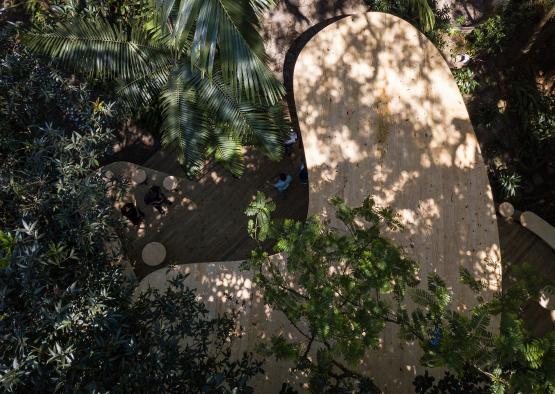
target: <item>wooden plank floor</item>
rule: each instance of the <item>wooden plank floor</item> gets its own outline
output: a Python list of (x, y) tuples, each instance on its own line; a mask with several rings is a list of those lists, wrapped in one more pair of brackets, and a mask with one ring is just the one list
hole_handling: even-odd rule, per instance
[[(309, 41), (298, 57), (294, 77), (294, 97), (308, 165), (310, 181), (309, 213), (328, 214), (327, 198), (338, 194), (356, 205), (369, 194), (374, 195), (379, 203), (391, 206), (400, 212), (406, 227), (406, 232), (391, 235), (410, 256), (421, 262), (421, 277), (434, 270), (442, 276), (455, 293), (454, 305), (464, 310), (472, 304), (475, 296), (458, 281), (458, 265), (463, 265), (488, 284), (489, 294), (499, 289), (501, 274), (499, 242), (495, 213), (484, 163), (462, 98), (449, 69), (435, 47), (411, 25), (391, 15), (370, 13), (354, 17), (347, 17), (326, 27)], [(236, 261), (181, 265), (170, 272), (158, 270), (144, 278), (138, 290), (150, 285), (162, 288), (167, 287), (167, 279), (178, 272), (189, 272), (188, 284), (198, 289), (199, 295), (213, 312), (226, 311), (225, 293), (247, 302), (240, 321), (247, 332), (238, 345), (237, 352), (255, 349), (259, 338), (276, 334), (293, 335), (294, 331), (279, 313), (267, 308), (252, 283), (252, 273), (241, 271)], [(412, 379), (421, 371), (418, 345), (400, 343), (393, 329), (387, 328), (378, 357), (371, 351), (360, 369), (373, 377), (386, 392), (397, 393), (412, 392)], [(268, 364), (266, 377), (256, 384), (259, 392), (278, 392), (281, 381), (297, 379), (282, 364)], [(283, 261), (284, 256), (274, 255), (275, 260)]]
[[(510, 286), (512, 279), (511, 267), (515, 264), (519, 264), (525, 262), (529, 263), (537, 272), (540, 276), (548, 278), (555, 278), (555, 251), (548, 246), (544, 241), (528, 230), (517, 223), (509, 223), (499, 216), (498, 223), (501, 249), (501, 253), (503, 261), (503, 282), (504, 286)], [(555, 328), (555, 313), (549, 310), (542, 308), (537, 302), (532, 302), (526, 308), (524, 312), (524, 319), (528, 327), (537, 335), (542, 335)]]
[[(300, 183), (297, 173), (300, 162), (300, 150), (296, 147), (292, 155), (277, 162), (273, 162), (251, 150), (246, 153), (246, 167), (244, 175), (237, 179), (220, 166), (212, 166), (200, 180), (196, 181), (187, 180), (184, 172), (175, 159), (175, 153), (167, 150), (161, 150), (156, 153), (145, 163), (144, 167), (149, 175), (148, 185), (131, 185), (127, 198), (120, 200), (117, 208), (129, 201), (134, 202), (146, 215), (145, 223), (139, 228), (128, 223), (127, 230), (131, 242), (129, 246), (128, 256), (135, 267), (135, 272), (138, 278), (142, 278), (150, 272), (161, 267), (149, 267), (143, 263), (140, 255), (145, 244), (154, 241), (160, 242), (166, 246), (167, 257), (163, 265), (226, 260), (240, 260), (248, 257), (255, 244), (248, 236), (246, 226), (247, 220), (244, 211), (258, 190), (263, 191), (269, 196), (273, 196), (274, 190), (267, 182), (281, 172), (293, 175), (294, 180), (284, 200), (274, 198), (278, 206), (273, 217), (305, 220), (308, 206), (308, 186)], [(166, 215), (162, 216), (152, 207), (144, 204), (144, 196), (150, 187), (154, 185), (162, 186), (163, 178), (168, 174), (180, 177), (180, 188), (174, 192), (163, 191), (175, 203), (169, 207)], [(104, 167), (104, 170), (110, 170), (129, 179), (132, 169), (137, 167), (131, 163), (115, 162)]]

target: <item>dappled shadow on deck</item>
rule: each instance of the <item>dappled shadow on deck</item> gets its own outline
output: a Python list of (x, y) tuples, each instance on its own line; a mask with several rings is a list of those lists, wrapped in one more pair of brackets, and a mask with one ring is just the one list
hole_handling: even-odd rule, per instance
[[(509, 288), (515, 279), (513, 273), (514, 267), (520, 264), (525, 263), (529, 264), (540, 277), (550, 280), (555, 277), (555, 251), (546, 243), (532, 232), (515, 222), (508, 222), (503, 217), (498, 217), (498, 224), (499, 230), (501, 251), (503, 262), (503, 279), (504, 289)], [(542, 307), (539, 302), (530, 302), (525, 308), (523, 312), (523, 318), (527, 327), (535, 334), (541, 336), (555, 329), (555, 300), (552, 299), (548, 309)], [(551, 298), (555, 297), (555, 295), (551, 295)]]
[[(438, 50), (421, 34), (407, 23), (385, 14), (370, 13), (364, 15), (350, 16), (328, 26), (308, 42), (298, 57), (294, 74), (294, 98), (311, 180), (310, 189), (309, 214), (321, 213), (337, 224), (325, 201), (331, 196), (339, 195), (352, 205), (359, 204), (370, 193), (380, 205), (392, 207), (398, 211), (405, 226), (404, 231), (389, 234), (404, 251), (420, 263), (420, 276), (424, 281), (429, 272), (437, 272), (454, 292), (453, 305), (462, 312), (476, 303), (472, 292), (459, 283), (459, 266), (464, 266), (487, 285), (486, 299), (500, 288), (501, 272), (496, 218), (485, 166), (463, 100), (447, 66)], [(387, 392), (410, 392), (412, 379), (421, 370), (418, 360), (421, 353), (415, 344), (402, 344), (397, 337), (397, 331), (391, 327), (385, 331), (379, 360), (369, 355), (366, 365), (360, 368), (371, 375)]]
[[(459, 283), (458, 268), (462, 264), (487, 285), (486, 299), (500, 288), (499, 242), (494, 208), (484, 163), (461, 96), (448, 68), (440, 54), (427, 39), (409, 24), (391, 16), (373, 13), (354, 17), (347, 17), (327, 27), (308, 42), (298, 57), (293, 78), (295, 103), (309, 171), (310, 185), (309, 214), (319, 213), (329, 217), (334, 225), (339, 225), (329, 210), (328, 198), (337, 194), (354, 206), (370, 193), (379, 204), (393, 207), (398, 211), (405, 226), (404, 231), (388, 234), (407, 254), (420, 262), (422, 279), (430, 272), (437, 272), (454, 292), (453, 306), (463, 312), (474, 304), (474, 295)], [(240, 272), (237, 261), (177, 267), (180, 272), (192, 272), (187, 284), (199, 289), (198, 293), (212, 311), (225, 311), (228, 295), (245, 301), (248, 305), (241, 316), (241, 323), (248, 333), (238, 345), (238, 351), (254, 350), (258, 339), (277, 333), (295, 337), (295, 330), (286, 324), (282, 316), (264, 305), (260, 294), (252, 286), (252, 272)], [(387, 392), (412, 392), (412, 380), (422, 369), (419, 365), (420, 352), (417, 344), (400, 342), (395, 328), (387, 327), (382, 338), (381, 348), (371, 352), (359, 368), (372, 377)], [(268, 380), (260, 383), (260, 392), (278, 392), (281, 379), (295, 380), (280, 363), (267, 365)], [(159, 271), (145, 278), (141, 286), (166, 287), (166, 271)]]

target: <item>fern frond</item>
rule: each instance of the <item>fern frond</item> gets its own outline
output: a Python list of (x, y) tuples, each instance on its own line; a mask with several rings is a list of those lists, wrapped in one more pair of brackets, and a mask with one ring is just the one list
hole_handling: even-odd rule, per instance
[(476, 280), (470, 272), (469, 270), (462, 266), (460, 266), (459, 269), (460, 278), (460, 282), (467, 285), (475, 294), (479, 294), (484, 288), (485, 286), (483, 282)]

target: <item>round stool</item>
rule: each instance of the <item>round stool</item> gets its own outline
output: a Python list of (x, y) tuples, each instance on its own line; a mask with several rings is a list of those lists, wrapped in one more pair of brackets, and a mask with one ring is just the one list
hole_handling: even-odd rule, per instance
[(132, 181), (138, 184), (141, 184), (145, 182), (147, 178), (147, 175), (145, 171), (141, 169), (136, 169), (138, 170), (133, 171), (132, 176)]
[(514, 207), (511, 203), (507, 202), (504, 202), (500, 204), (498, 209), (501, 216), (508, 219), (512, 217), (514, 215), (515, 211)]
[(177, 188), (178, 184), (176, 177), (172, 176), (166, 176), (163, 181), (163, 185), (166, 190), (171, 191), (175, 190)]
[(166, 249), (162, 243), (156, 242), (150, 242), (143, 248), (142, 253), (142, 258), (145, 264), (151, 266), (155, 266), (161, 264), (164, 260), (166, 256)]

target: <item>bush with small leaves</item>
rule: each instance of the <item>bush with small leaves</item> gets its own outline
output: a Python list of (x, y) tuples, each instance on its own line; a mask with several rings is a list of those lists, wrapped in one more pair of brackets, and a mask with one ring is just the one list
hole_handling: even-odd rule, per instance
[(473, 92), (479, 85), (475, 78), (474, 72), (469, 68), (462, 68), (464, 69), (454, 70), (453, 75), (461, 93), (467, 95)]
[[(437, 386), (472, 387), (464, 383), (465, 377), (476, 376), (475, 381), (491, 386), (493, 392), (551, 392), (555, 386), (555, 332), (538, 338), (524, 328), (520, 313), (528, 302), (539, 299), (541, 291), (546, 285), (553, 286), (553, 278), (540, 278), (524, 266), (513, 267), (512, 271), (519, 279), (503, 292), (484, 299), (485, 285), (466, 269), (460, 268), (460, 279), (475, 295), (475, 301), (469, 303), (467, 310), (460, 311), (452, 305), (455, 296), (444, 281), (434, 272), (429, 274), (424, 287), (417, 281), (418, 264), (409, 258), (395, 245), (380, 234), (380, 228), (387, 226), (394, 230), (401, 228), (391, 209), (376, 206), (372, 198), (367, 198), (360, 207), (351, 208), (341, 199), (331, 199), (340, 223), (333, 226), (316, 216), (303, 223), (290, 220), (270, 221), (266, 239), (275, 242), (275, 251), (286, 254), (287, 262), (272, 258), (260, 247), (245, 264), (245, 268), (254, 270), (255, 281), (267, 304), (285, 314), (298, 334), (298, 340), (277, 335), (261, 345), (263, 354), (293, 361), (296, 370), (307, 374), (310, 392), (354, 392), (359, 393), (380, 392), (371, 379), (382, 371), (366, 371), (367, 375), (359, 373), (356, 367), (367, 353), (379, 348), (379, 340), (387, 323), (399, 327), (399, 344), (409, 341), (418, 343), (423, 352), (420, 362), (423, 367), (448, 369), (452, 374), (438, 382)], [(432, 382), (425, 376), (417, 381), (421, 392), (434, 391)], [(495, 324), (500, 317), (502, 322), (499, 331)]]
[(205, 306), (196, 300), (196, 294), (183, 286), (183, 277), (177, 277), (164, 292), (148, 290), (137, 299), (133, 298), (133, 285), (124, 277), (120, 263), (123, 258), (120, 219), (113, 215), (113, 200), (108, 197), (106, 181), (98, 173), (98, 158), (109, 149), (112, 136), (109, 117), (118, 115), (112, 105), (91, 98), (90, 92), (84, 87), (53, 75), (51, 70), (23, 51), (12, 40), (0, 53), (0, 97), (4, 97), (0, 130), (0, 391), (11, 393), (83, 392), (90, 393), (164, 392), (169, 393), (250, 393), (249, 379), (261, 371), (260, 365), (248, 353), (237, 359), (231, 359), (231, 346), (237, 327), (233, 316), (209, 316)]

